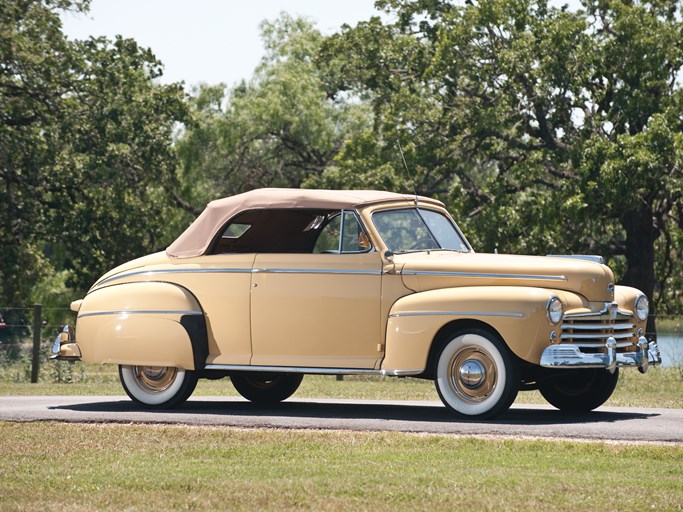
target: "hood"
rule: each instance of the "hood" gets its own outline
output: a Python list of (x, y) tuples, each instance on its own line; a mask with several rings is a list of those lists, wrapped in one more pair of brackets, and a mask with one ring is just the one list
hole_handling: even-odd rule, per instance
[(400, 271), (405, 285), (412, 290), (419, 291), (442, 288), (472, 286), (522, 286), (563, 290), (578, 293), (590, 301), (603, 302), (614, 301), (614, 277), (612, 271), (605, 265), (581, 259), (470, 253), (459, 253), (444, 251), (434, 251), (395, 255), (394, 261)]

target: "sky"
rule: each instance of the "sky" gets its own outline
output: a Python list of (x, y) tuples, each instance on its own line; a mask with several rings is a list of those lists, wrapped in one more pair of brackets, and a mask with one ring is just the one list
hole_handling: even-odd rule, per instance
[(116, 35), (134, 38), (141, 46), (150, 48), (164, 65), (163, 83), (185, 81), (186, 90), (199, 83), (235, 85), (241, 80), (251, 77), (264, 52), (259, 33), (259, 24), (264, 20), (274, 20), (281, 12), (308, 17), (325, 35), (335, 32), (345, 23), (353, 25), (380, 13), (374, 9), (374, 0), (175, 0), (93, 0), (90, 11), (86, 14), (65, 13), (62, 17), (64, 33), (72, 39), (83, 39), (91, 35), (112, 38)]

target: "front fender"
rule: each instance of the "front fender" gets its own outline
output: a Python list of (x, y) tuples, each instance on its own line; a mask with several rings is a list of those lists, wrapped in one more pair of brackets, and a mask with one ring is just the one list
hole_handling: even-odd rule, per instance
[(133, 282), (95, 289), (84, 298), (78, 311), (76, 334), (76, 342), (80, 350), (82, 360), (90, 362), (154, 366), (172, 366), (190, 370), (203, 369), (208, 353), (206, 325), (202, 309), (196, 298), (185, 288), (171, 283), (159, 282)]
[(391, 308), (388, 320), (385, 358), (381, 367), (386, 370), (403, 370), (426, 369), (431, 346), (438, 333), (447, 325), (457, 328), (457, 322), (474, 321), (486, 324), (497, 331), (514, 354), (526, 361), (538, 364), (542, 352), (550, 343), (550, 331), (559, 331), (559, 327), (551, 325), (546, 314), (547, 300), (554, 294), (563, 298), (568, 292), (530, 287), (487, 286), (483, 287), (466, 287), (439, 289), (416, 293), (397, 300)]

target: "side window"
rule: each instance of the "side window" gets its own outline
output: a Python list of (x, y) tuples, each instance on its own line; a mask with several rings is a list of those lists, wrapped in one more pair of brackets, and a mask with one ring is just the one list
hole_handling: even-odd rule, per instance
[(341, 215), (338, 214), (331, 218), (328, 222), (322, 229), (319, 235), (313, 250), (313, 254), (328, 253), (339, 253), (339, 245), (341, 221)]
[(364, 252), (370, 249), (369, 239), (363, 230), (353, 212), (343, 212), (343, 221), (342, 252)]
[(231, 224), (226, 228), (220, 238), (227, 239), (237, 239), (241, 237), (252, 225), (246, 224), (235, 223)]
[(347, 211), (343, 211), (331, 218), (328, 222), (322, 229), (314, 248), (313, 253), (346, 253), (365, 252), (371, 249), (371, 245), (368, 237), (362, 228), (353, 212)]

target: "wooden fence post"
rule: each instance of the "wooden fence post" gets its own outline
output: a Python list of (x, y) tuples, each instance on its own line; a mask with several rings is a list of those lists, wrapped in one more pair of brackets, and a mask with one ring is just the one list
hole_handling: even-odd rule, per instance
[(32, 355), (31, 378), (31, 383), (37, 383), (38, 379), (40, 363), (40, 348), (41, 340), (42, 318), (42, 305), (38, 304), (34, 304), (33, 309), (33, 340)]

